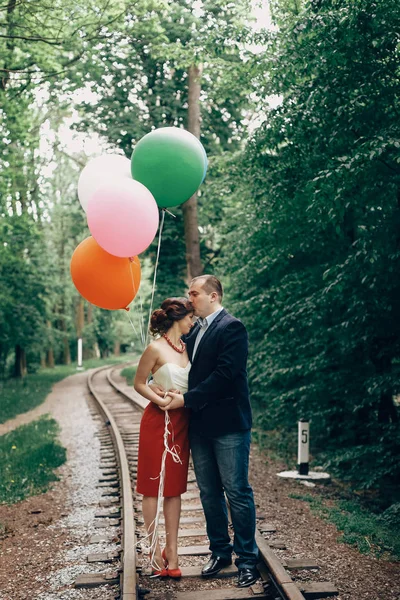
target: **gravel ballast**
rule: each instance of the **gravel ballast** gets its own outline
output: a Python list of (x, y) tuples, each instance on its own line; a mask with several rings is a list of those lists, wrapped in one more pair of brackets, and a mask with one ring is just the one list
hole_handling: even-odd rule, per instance
[[(110, 564), (86, 562), (89, 554), (118, 550), (117, 527), (95, 528), (95, 513), (105, 510), (98, 505), (106, 488), (96, 488), (100, 474), (100, 443), (97, 435), (101, 427), (100, 420), (92, 416), (89, 396), (86, 390), (86, 373), (79, 373), (56, 384), (46, 403), (50, 413), (61, 426), (60, 441), (67, 449), (67, 463), (58, 470), (59, 481), (46, 493), (11, 506), (0, 506), (0, 599), (5, 600), (87, 600), (114, 600), (119, 588), (111, 586), (91, 589), (74, 589), (73, 582), (80, 573), (113, 572), (120, 566), (118, 562)], [(313, 514), (308, 503), (290, 498), (290, 494), (306, 494), (308, 489), (299, 483), (278, 478), (277, 473), (285, 468), (253, 447), (251, 461), (251, 478), (259, 516), (276, 527), (276, 534), (266, 534), (267, 539), (278, 539), (286, 543), (286, 550), (275, 550), (279, 557), (290, 559), (307, 558), (316, 560), (320, 566), (320, 571), (297, 571), (292, 574), (299, 581), (331, 581), (339, 590), (338, 600), (400, 600), (400, 564), (360, 554), (357, 550), (338, 541), (340, 534), (333, 525)], [(174, 593), (188, 588), (188, 582), (154, 581), (150, 585), (154, 597), (174, 599)], [(100, 534), (114, 541), (89, 544), (90, 536)], [(205, 563), (206, 557), (195, 557), (193, 564)], [(210, 581), (209, 588), (220, 587), (222, 582)], [(329, 491), (331, 496), (335, 484), (330, 484)], [(28, 416), (24, 415), (23, 422), (27, 422)], [(318, 489), (325, 492), (322, 484)]]

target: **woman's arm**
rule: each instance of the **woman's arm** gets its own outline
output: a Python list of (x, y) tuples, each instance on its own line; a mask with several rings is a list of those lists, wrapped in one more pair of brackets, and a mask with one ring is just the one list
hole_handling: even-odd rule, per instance
[(147, 380), (149, 375), (152, 371), (156, 364), (158, 356), (158, 353), (152, 345), (149, 345), (144, 352), (139, 362), (134, 381), (134, 389), (141, 395), (152, 402), (161, 407), (166, 405), (170, 402), (171, 398), (162, 398), (153, 391), (150, 386), (147, 385)]

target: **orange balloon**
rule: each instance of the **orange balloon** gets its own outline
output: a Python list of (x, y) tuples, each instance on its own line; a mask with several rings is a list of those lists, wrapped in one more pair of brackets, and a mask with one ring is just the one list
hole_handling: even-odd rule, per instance
[(80, 243), (73, 253), (70, 266), (71, 275), (74, 285), (82, 296), (91, 303), (101, 308), (111, 310), (127, 308), (136, 295), (139, 288), (141, 277), (140, 261), (136, 255), (133, 259), (113, 256), (101, 248), (94, 238), (90, 236)]

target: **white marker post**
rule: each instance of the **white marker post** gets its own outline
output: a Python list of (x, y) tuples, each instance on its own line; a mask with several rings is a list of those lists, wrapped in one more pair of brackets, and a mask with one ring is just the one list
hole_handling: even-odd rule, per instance
[(309, 422), (305, 420), (301, 419), (298, 423), (298, 463), (297, 465), (299, 475), (308, 475), (309, 471)]
[(77, 370), (83, 370), (82, 361), (82, 338), (78, 338), (78, 363)]
[(309, 421), (301, 419), (298, 423), (298, 459), (297, 470), (289, 471), (285, 471), (278, 473), (279, 477), (292, 479), (303, 480), (304, 485), (314, 486), (313, 481), (329, 481), (330, 475), (319, 470), (317, 471), (309, 471), (309, 451), (310, 429)]

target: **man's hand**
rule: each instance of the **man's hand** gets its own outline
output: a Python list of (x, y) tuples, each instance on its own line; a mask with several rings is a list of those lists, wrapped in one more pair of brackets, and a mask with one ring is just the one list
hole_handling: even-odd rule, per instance
[(184, 398), (182, 394), (180, 393), (176, 393), (170, 390), (166, 396), (166, 399), (171, 399), (171, 400), (168, 405), (164, 406), (160, 406), (161, 410), (165, 411), (167, 410), (171, 410), (179, 408), (184, 407)]

